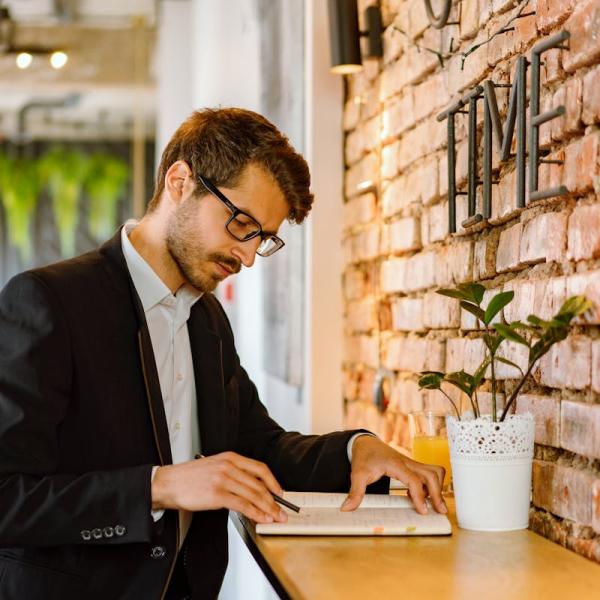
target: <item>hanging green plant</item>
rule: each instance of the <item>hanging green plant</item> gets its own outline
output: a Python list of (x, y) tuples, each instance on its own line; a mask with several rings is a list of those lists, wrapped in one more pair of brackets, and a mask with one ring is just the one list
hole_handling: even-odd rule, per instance
[(52, 201), (54, 217), (58, 229), (62, 256), (66, 257), (73, 256), (75, 252), (75, 238), (78, 221), (80, 199), (84, 182), (86, 178), (89, 166), (89, 156), (77, 151), (56, 147), (48, 151), (40, 160), (40, 167)]
[(89, 225), (90, 231), (94, 238), (99, 241), (106, 239), (112, 234), (117, 224), (117, 203), (124, 193), (129, 177), (129, 167), (125, 161), (113, 155), (98, 152), (90, 156), (89, 167), (85, 183), (85, 190), (90, 200), (89, 209)]
[(33, 160), (25, 158), (19, 158), (13, 159), (4, 153), (0, 153), (0, 197), (5, 211), (7, 222), (7, 230), (9, 242), (19, 251), (20, 256), (24, 263), (30, 263), (33, 255), (31, 225), (41, 189), (41, 183), (37, 163)]

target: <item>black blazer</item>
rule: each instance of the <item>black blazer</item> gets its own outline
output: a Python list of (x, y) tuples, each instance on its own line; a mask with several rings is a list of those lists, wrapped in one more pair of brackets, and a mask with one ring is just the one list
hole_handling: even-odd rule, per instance
[[(150, 479), (152, 466), (171, 463), (170, 444), (157, 372), (144, 314), (127, 270), (118, 234), (96, 252), (15, 276), (0, 294), (0, 600), (161, 599), (174, 567), (179, 539), (177, 511), (168, 511), (156, 524), (151, 517)], [(312, 437), (285, 431), (269, 417), (236, 354), (232, 332), (221, 306), (212, 294), (206, 294), (193, 306), (188, 323), (196, 384), (201, 445), (205, 456), (229, 450), (266, 462), (285, 490), (347, 491), (350, 471), (345, 450), (353, 430)], [(218, 594), (227, 564), (227, 510), (196, 512), (182, 551), (194, 598), (214, 598)], [(369, 491), (387, 491), (388, 481), (384, 478)]]

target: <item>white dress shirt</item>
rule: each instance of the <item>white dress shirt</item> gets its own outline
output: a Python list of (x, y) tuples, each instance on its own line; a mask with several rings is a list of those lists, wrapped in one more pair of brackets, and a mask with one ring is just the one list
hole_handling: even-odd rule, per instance
[[(184, 285), (174, 295), (133, 246), (128, 236), (138, 222), (130, 220), (123, 227), (121, 233), (122, 248), (127, 266), (144, 311), (148, 327), (158, 374), (168, 428), (173, 464), (185, 462), (193, 459), (200, 450), (200, 446), (195, 383), (190, 343), (187, 324), (191, 308), (202, 294), (190, 285)], [(192, 513), (180, 510), (180, 546), (183, 542), (191, 523)], [(363, 433), (353, 435), (347, 445), (348, 460), (352, 461), (352, 447), (355, 439)], [(155, 521), (161, 518), (165, 511), (151, 511)], [(151, 474), (153, 478), (158, 467), (154, 467)]]
[[(174, 295), (132, 245), (128, 236), (137, 223), (129, 220), (121, 231), (122, 247), (127, 266), (144, 311), (150, 336), (158, 374), (168, 428), (173, 464), (189, 461), (200, 451), (195, 382), (187, 323), (191, 308), (202, 294), (189, 285), (182, 286)], [(191, 513), (180, 511), (180, 540), (182, 544), (191, 522)], [(153, 519), (158, 520), (165, 511), (152, 511)]]

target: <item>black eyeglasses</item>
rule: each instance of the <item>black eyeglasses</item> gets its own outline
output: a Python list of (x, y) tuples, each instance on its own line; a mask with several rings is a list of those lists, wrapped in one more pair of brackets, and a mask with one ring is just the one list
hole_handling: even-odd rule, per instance
[(225, 226), (229, 234), (239, 241), (246, 242), (260, 235), (261, 242), (257, 249), (257, 254), (263, 257), (270, 256), (283, 247), (285, 244), (278, 236), (266, 233), (262, 230), (262, 226), (250, 215), (238, 208), (208, 179), (202, 176), (199, 176), (200, 181), (207, 190), (224, 204), (232, 214)]

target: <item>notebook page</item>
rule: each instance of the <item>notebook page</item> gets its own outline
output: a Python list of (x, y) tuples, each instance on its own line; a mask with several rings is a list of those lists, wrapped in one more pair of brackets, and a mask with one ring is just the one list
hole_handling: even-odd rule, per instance
[[(285, 491), (283, 498), (301, 507), (340, 508), (348, 494), (340, 493), (302, 492), (289, 492)], [(359, 508), (413, 508), (413, 504), (408, 497), (400, 495), (374, 494), (366, 494)]]

